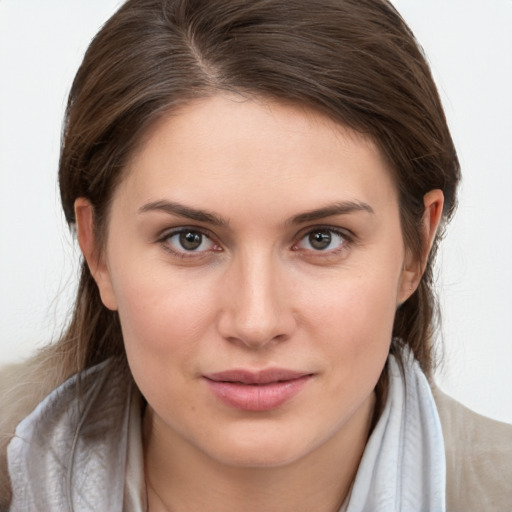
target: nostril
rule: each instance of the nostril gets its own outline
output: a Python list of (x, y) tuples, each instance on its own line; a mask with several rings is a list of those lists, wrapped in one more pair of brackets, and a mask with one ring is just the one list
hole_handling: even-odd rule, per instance
[(222, 303), (217, 319), (218, 330), (221, 336), (231, 343), (240, 344), (252, 349), (256, 349), (282, 342), (290, 338), (296, 328), (293, 308), (290, 307), (290, 295), (285, 293), (287, 287), (276, 278), (275, 271), (268, 267), (268, 262), (264, 265), (260, 263), (250, 265), (246, 263), (232, 268), (233, 272), (238, 269), (238, 273), (231, 274), (226, 286), (223, 290)]
[(234, 336), (228, 336), (224, 338), (230, 343), (237, 345), (242, 345), (251, 349), (257, 350), (283, 342), (290, 338), (289, 334), (267, 335), (260, 333), (256, 334), (252, 333), (252, 334), (245, 333), (244, 335)]

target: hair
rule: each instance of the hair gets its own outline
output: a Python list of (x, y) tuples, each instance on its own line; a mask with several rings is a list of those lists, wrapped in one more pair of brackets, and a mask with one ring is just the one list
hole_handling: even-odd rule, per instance
[[(105, 239), (111, 200), (128, 161), (150, 126), (162, 116), (197, 98), (209, 97), (223, 91), (305, 105), (372, 140), (387, 160), (397, 189), (404, 245), (419, 259), (425, 247), (422, 226), (425, 193), (440, 188), (445, 196), (443, 223), (450, 219), (456, 205), (456, 190), (460, 175), (459, 164), (434, 81), (424, 55), (407, 25), (388, 0), (128, 0), (105, 24), (89, 46), (70, 91), (62, 137), (59, 176), (62, 204), (68, 224), (74, 225), (74, 200), (85, 196), (93, 206), (96, 236), (101, 244)], [(84, 260), (72, 320), (60, 340), (48, 349), (53, 361), (58, 360), (59, 379), (110, 358), (127, 369), (119, 316), (102, 304), (96, 284)], [(399, 357), (407, 346), (430, 377), (434, 359), (433, 343), (436, 303), (433, 288), (433, 262), (443, 229), (438, 231), (418, 288), (396, 312), (391, 351)]]

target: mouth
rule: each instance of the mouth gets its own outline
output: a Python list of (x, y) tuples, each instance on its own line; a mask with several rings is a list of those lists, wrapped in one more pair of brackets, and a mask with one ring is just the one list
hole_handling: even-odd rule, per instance
[(240, 369), (226, 371), (204, 375), (203, 378), (216, 398), (225, 404), (234, 408), (247, 411), (268, 411), (279, 407), (290, 400), (301, 391), (315, 374), (283, 369), (270, 369), (256, 372)]

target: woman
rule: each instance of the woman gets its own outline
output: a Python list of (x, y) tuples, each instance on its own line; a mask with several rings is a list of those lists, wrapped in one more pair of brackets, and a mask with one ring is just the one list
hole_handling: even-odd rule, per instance
[(443, 227), (454, 211), (459, 171), (457, 159), (431, 73), (410, 31), (390, 5), (383, 1), (183, 1), (131, 0), (116, 13), (92, 42), (70, 92), (59, 171), (63, 208), (69, 223), (75, 226), (84, 261), (74, 315), (65, 336), (24, 370), (29, 376), (5, 397), (19, 407), (6, 416), (8, 474), (2, 496), (13, 510), (317, 510), (505, 510), (510, 500), (510, 428), (476, 417), (431, 388), (433, 319), (432, 266)]

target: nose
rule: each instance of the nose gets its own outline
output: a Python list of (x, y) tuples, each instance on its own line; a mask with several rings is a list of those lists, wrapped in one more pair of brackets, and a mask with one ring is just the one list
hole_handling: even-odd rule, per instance
[(230, 342), (254, 349), (261, 349), (271, 344), (289, 339), (292, 335), (296, 327), (296, 320), (292, 305), (292, 298), (287, 287), (282, 264), (268, 255), (260, 254), (251, 254), (232, 262), (223, 283), (223, 303), (218, 322), (218, 328), (222, 337)]

